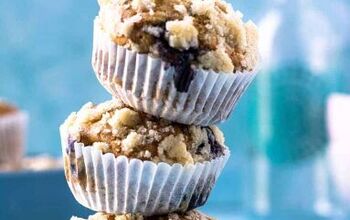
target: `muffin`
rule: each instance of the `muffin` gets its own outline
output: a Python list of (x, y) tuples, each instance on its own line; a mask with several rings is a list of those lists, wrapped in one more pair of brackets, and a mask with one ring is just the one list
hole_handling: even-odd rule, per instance
[[(100, 213), (96, 213), (95, 215), (89, 216), (90, 217), (86, 220), (215, 220), (195, 210), (192, 210), (185, 213), (172, 213), (160, 216), (154, 216), (148, 217), (137, 214), (131, 214), (119, 215)], [(72, 217), (71, 220), (83, 220), (83, 219), (75, 217)]]
[(131, 213), (138, 213), (148, 216), (163, 214), (178, 211), (186, 211), (202, 205), (206, 202), (208, 196), (229, 156), (229, 151), (224, 145), (224, 136), (216, 126), (205, 127), (184, 125), (160, 119), (142, 112), (137, 111), (124, 105), (118, 98), (98, 105), (90, 103), (83, 106), (79, 112), (71, 114), (61, 127), (62, 149), (64, 157), (66, 177), (72, 192), (77, 200), (83, 205), (95, 211), (120, 214)]
[(242, 14), (238, 11), (234, 11), (230, 5), (221, 0), (99, 0), (100, 12), (94, 23), (94, 40), (92, 64), (97, 77), (103, 86), (112, 94), (122, 99), (124, 103), (140, 111), (169, 120), (185, 124), (193, 124), (205, 126), (217, 123), (226, 119), (241, 96), (254, 77), (258, 62), (258, 36), (256, 26), (250, 21), (245, 23), (242, 19)]
[(4, 101), (0, 101), (0, 170), (4, 169), (9, 170), (15, 169), (20, 166), (21, 160), (23, 156), (24, 150), (25, 138), (27, 119), (26, 113), (20, 111), (14, 106)]

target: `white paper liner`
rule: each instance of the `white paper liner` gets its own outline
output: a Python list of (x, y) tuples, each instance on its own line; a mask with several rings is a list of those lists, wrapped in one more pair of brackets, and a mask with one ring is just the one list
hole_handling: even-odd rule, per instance
[(126, 104), (140, 111), (169, 120), (185, 124), (210, 125), (226, 120), (242, 95), (257, 74), (253, 73), (237, 73), (233, 74), (217, 73), (200, 69), (195, 70), (194, 78), (191, 82), (187, 92), (178, 92), (175, 86), (174, 80), (175, 70), (171, 67), (166, 67), (166, 63), (157, 58), (153, 58), (145, 54), (140, 54), (124, 48), (115, 44), (108, 35), (101, 30), (97, 18), (94, 23), (94, 35), (92, 61), (92, 65), (98, 79), (105, 89), (107, 89), (112, 95), (120, 98)]
[(0, 165), (15, 166), (19, 165), (24, 153), (24, 147), (26, 135), (26, 130), (28, 117), (25, 112), (17, 112), (5, 115), (0, 117)]
[(199, 163), (184, 166), (180, 164), (169, 165), (165, 163), (156, 163), (149, 161), (142, 161), (138, 159), (129, 159), (124, 156), (115, 157), (112, 153), (103, 154), (98, 149), (78, 143), (70, 143), (68, 135), (65, 128), (62, 125), (60, 129), (61, 135), (62, 149), (65, 160), (65, 171), (68, 184), (74, 196), (79, 203), (88, 208), (95, 211), (117, 214), (135, 213), (139, 213), (146, 216), (164, 214), (176, 211), (186, 211), (203, 205), (206, 201), (217, 179), (228, 159), (230, 154), (227, 148), (225, 155), (209, 162)]

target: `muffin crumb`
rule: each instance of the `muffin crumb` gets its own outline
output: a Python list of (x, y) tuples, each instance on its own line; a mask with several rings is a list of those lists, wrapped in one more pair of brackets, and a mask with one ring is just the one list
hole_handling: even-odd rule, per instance
[[(206, 53), (199, 57), (199, 60), (204, 68), (216, 67), (220, 66), (220, 69), (220, 71), (221, 70), (226, 73), (229, 73), (234, 71), (234, 66), (232, 62), (231, 63), (231, 59), (228, 54), (224, 51), (223, 47), (219, 47), (218, 49), (214, 51), (210, 51)], [(216, 71), (218, 71), (219, 69), (215, 68), (213, 69)]]
[(166, 24), (167, 36), (170, 46), (176, 48), (188, 50), (191, 47), (198, 47), (198, 32), (196, 28), (194, 27), (193, 22), (193, 18), (189, 16), (185, 16), (183, 20), (179, 20), (169, 21)]
[(178, 4), (179, 5), (174, 5), (174, 9), (183, 15), (186, 15), (187, 13), (187, 9), (184, 5)]
[(163, 161), (167, 161), (168, 159), (166, 158), (169, 158), (177, 161), (183, 164), (193, 164), (193, 159), (191, 155), (187, 150), (186, 148), (186, 144), (184, 142), (184, 138), (182, 134), (178, 135), (179, 136), (170, 135), (163, 140), (159, 145), (158, 152), (159, 156)]

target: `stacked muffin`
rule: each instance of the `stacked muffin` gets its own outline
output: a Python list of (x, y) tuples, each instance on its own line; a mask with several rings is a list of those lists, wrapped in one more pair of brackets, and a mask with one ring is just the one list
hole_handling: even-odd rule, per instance
[(243, 93), (254, 77), (258, 59), (256, 26), (251, 22), (243, 23), (241, 13), (233, 10), (230, 5), (220, 0), (99, 0), (100, 12), (94, 23), (94, 37), (92, 63), (96, 75), (100, 82), (113, 96), (112, 100), (96, 105), (89, 103), (83, 106), (80, 111), (71, 114), (60, 129), (67, 181), (71, 190), (78, 202), (92, 210), (110, 214), (96, 214), (107, 219), (148, 219), (149, 217), (163, 219), (210, 219), (191, 209), (204, 205), (229, 156), (229, 150), (225, 147), (223, 133), (213, 125), (226, 119)]

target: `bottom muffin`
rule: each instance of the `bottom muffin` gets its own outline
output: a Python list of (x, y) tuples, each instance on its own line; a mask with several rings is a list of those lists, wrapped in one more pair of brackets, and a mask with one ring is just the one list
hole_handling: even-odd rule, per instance
[(224, 143), (224, 136), (216, 126), (195, 126), (179, 124), (150, 116), (126, 106), (120, 101), (116, 99), (96, 105), (88, 103), (79, 111), (71, 115), (60, 128), (66, 178), (73, 194), (78, 202), (84, 206), (94, 211), (118, 214), (139, 213), (145, 216), (161, 215), (174, 212), (184, 212), (204, 205), (222, 170), (230, 154)]
[[(89, 216), (90, 217), (86, 220), (214, 220), (214, 218), (209, 217), (195, 210), (192, 210), (185, 213), (173, 213), (160, 216), (155, 216), (147, 217), (137, 214), (114, 215), (112, 214), (96, 213), (95, 215)], [(72, 217), (71, 220), (83, 220), (85, 219), (74, 217)]]

